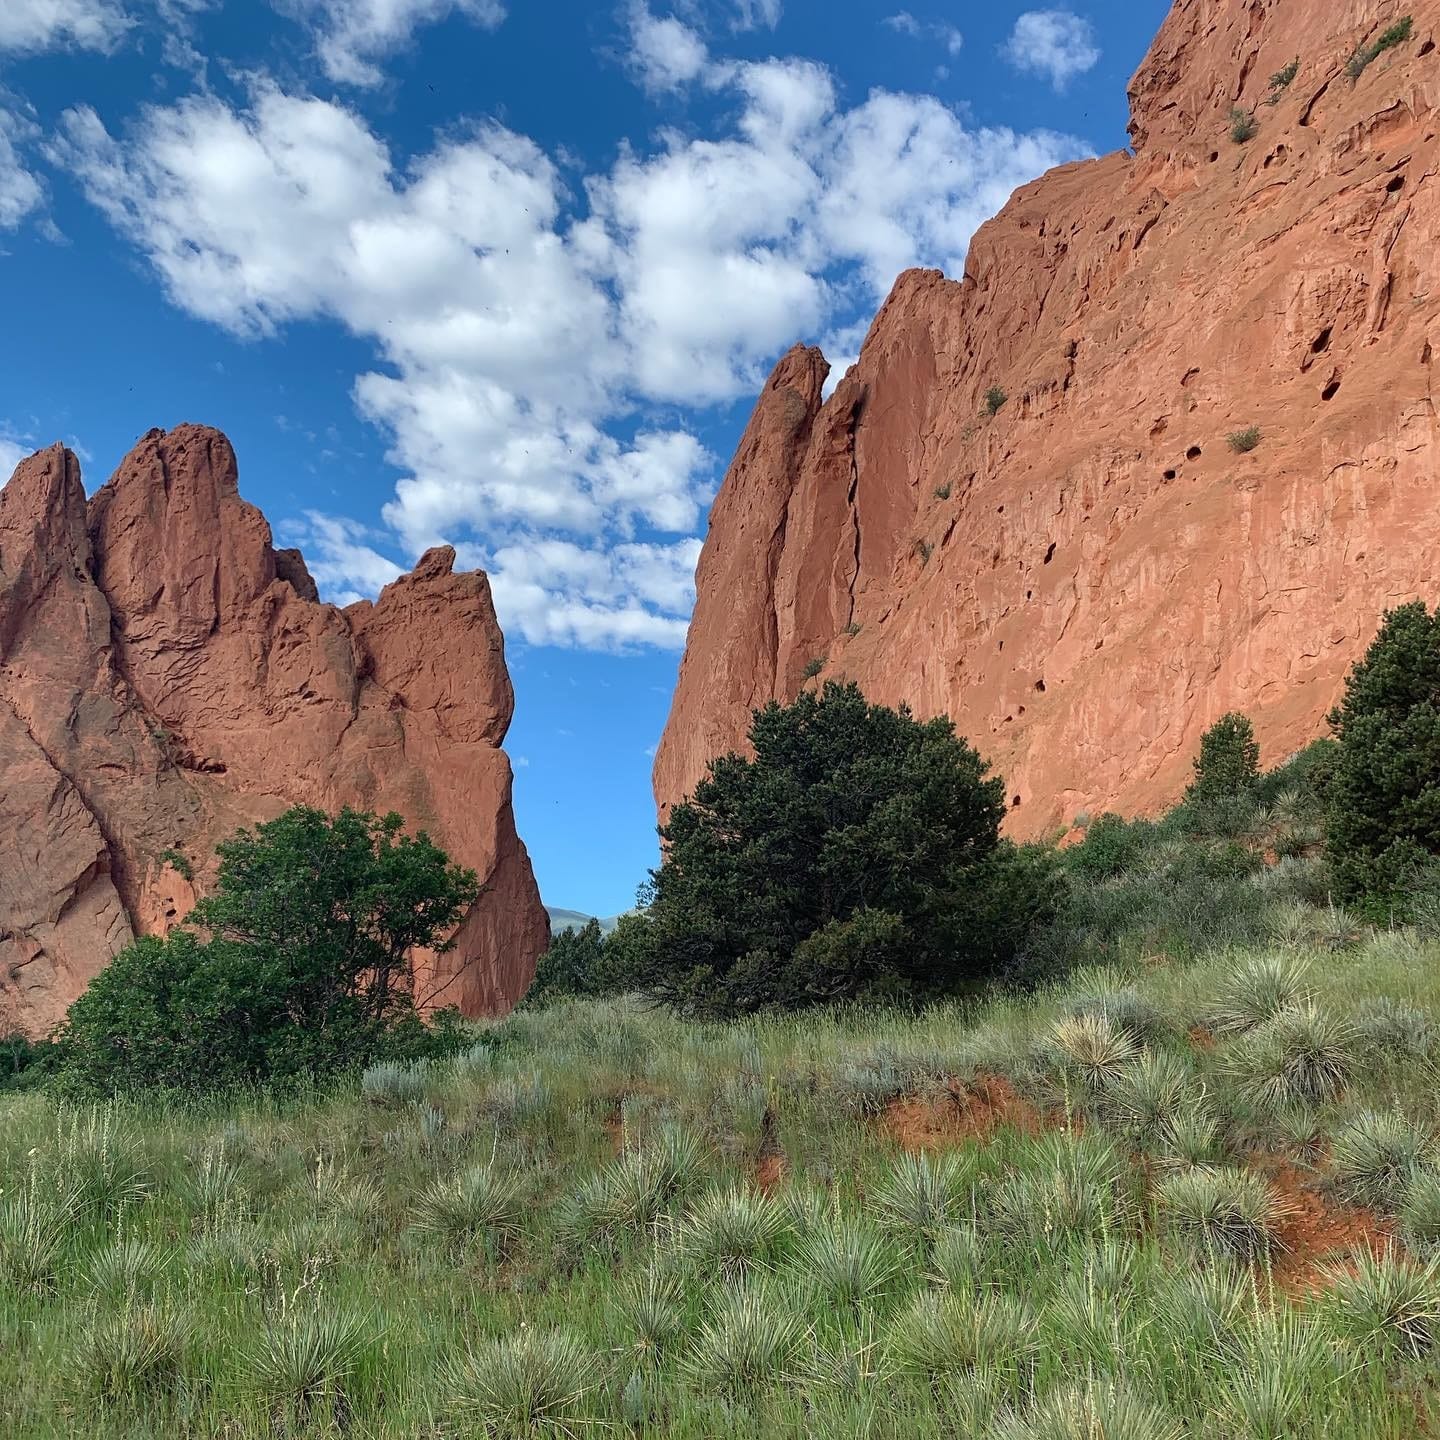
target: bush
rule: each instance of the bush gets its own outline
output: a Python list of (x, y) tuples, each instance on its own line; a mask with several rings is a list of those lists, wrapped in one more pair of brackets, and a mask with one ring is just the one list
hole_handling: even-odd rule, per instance
[(455, 867), (425, 834), (405, 837), (399, 815), (378, 817), (345, 809), (336, 817), (298, 806), (280, 817), (221, 844), (217, 889), (189, 917), (209, 938), (182, 927), (165, 938), (143, 937), (125, 948), (72, 1006), (58, 1040), (62, 1088), (80, 1095), (112, 1095), (152, 1087), (196, 1092), (362, 1067), (379, 1058), (452, 1043), (451, 1029), (429, 1032), (418, 1018), (413, 956), (416, 949), (446, 950), (446, 938), (479, 892), (474, 873)]
[(998, 385), (992, 385), (987, 391), (985, 397), (985, 409), (987, 414), (993, 417), (1007, 403), (1008, 397), (1007, 393)]
[(1413, 18), (1407, 15), (1389, 27), (1370, 45), (1358, 47), (1347, 61), (1346, 71), (1352, 81), (1357, 80), (1371, 62), (1387, 49), (1400, 45), (1410, 38), (1413, 31)]
[(1232, 108), (1230, 115), (1230, 132), (1232, 140), (1238, 144), (1247, 143), (1257, 133), (1258, 124), (1254, 113), (1237, 106)]
[(1371, 899), (1371, 911), (1406, 910), (1404, 890), (1440, 851), (1440, 609), (1432, 616), (1419, 600), (1390, 611), (1363, 659), (1352, 668), (1341, 703), (1329, 716), (1338, 743), (1334, 771), (1327, 788), (1328, 814), (1327, 853), (1338, 899)]
[(542, 1006), (564, 997), (595, 997), (610, 993), (606, 968), (606, 939), (597, 920), (592, 918), (582, 928), (561, 931), (553, 936), (550, 946), (538, 961), (533, 981), (524, 998), (527, 1005)]
[(1210, 830), (1234, 830), (1217, 822), (1234, 819), (1237, 809), (1253, 807), (1259, 784), (1259, 750), (1251, 722), (1242, 714), (1231, 712), (1222, 717), (1202, 735), (1199, 756), (1193, 761), (1194, 779), (1185, 794), (1185, 804)]
[(675, 807), (662, 833), (666, 854), (653, 876), (648, 913), (625, 934), (614, 977), (687, 1013), (722, 1016), (878, 997), (917, 999), (959, 992), (1013, 964), (1027, 932), (1055, 903), (1055, 870), (1047, 856), (1000, 841), (1004, 785), (944, 718), (920, 723), (908, 711), (868, 705), (857, 686), (832, 682), (784, 707), (773, 703), (755, 714), (751, 732), (754, 760), (732, 754), (715, 760), (691, 799)]
[(1297, 57), (1280, 70), (1272, 74), (1268, 83), (1272, 96), (1272, 103), (1278, 102), (1279, 92), (1288, 88), (1298, 73), (1301, 61)]
[(1227, 435), (1227, 443), (1232, 451), (1239, 454), (1249, 453), (1257, 448), (1262, 438), (1262, 432), (1257, 425), (1252, 425)]

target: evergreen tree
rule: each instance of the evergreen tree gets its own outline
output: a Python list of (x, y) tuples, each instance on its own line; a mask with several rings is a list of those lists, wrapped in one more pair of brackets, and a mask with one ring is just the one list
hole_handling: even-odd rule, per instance
[(1193, 762), (1194, 779), (1186, 792), (1186, 803), (1197, 817), (1212, 828), (1226, 829), (1238, 813), (1253, 804), (1260, 778), (1259, 749), (1250, 720), (1243, 714), (1232, 712), (1222, 717), (1202, 735), (1199, 754)]

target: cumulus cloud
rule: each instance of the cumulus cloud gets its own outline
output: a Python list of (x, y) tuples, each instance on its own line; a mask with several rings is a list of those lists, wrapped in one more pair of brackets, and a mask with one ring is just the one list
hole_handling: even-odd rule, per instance
[(312, 29), (317, 55), (327, 76), (337, 82), (360, 86), (374, 86), (384, 78), (377, 62), (407, 46), (418, 29), (456, 14), (483, 28), (494, 28), (502, 23), (507, 12), (501, 0), (274, 0), (278, 9), (298, 17)]
[(133, 22), (116, 0), (4, 0), (0, 5), (0, 53), (36, 53), (52, 49), (72, 47), (107, 52), (122, 38)]
[(15, 438), (12, 432), (0, 426), (0, 487), (8, 482), (20, 461), (32, 452), (32, 447)]
[(734, 15), (732, 21), (733, 28), (743, 31), (758, 28), (762, 26), (773, 30), (779, 23), (783, 10), (782, 0), (734, 0)]
[(1052, 9), (1022, 13), (1001, 52), (1017, 69), (1046, 77), (1057, 92), (1064, 92), (1070, 80), (1094, 67), (1101, 55), (1090, 22), (1068, 10)]
[(657, 93), (678, 90), (696, 79), (705, 69), (709, 59), (707, 45), (696, 31), (673, 16), (656, 17), (645, 4), (635, 4), (630, 11), (631, 63), (646, 91)]
[(625, 149), (609, 169), (568, 187), (553, 159), (528, 138), (495, 124), (448, 135), (404, 167), (358, 113), (341, 104), (258, 82), (243, 107), (208, 94), (149, 109), (118, 139), (89, 107), (67, 111), (52, 151), (116, 228), (145, 253), (177, 306), (240, 335), (268, 336), (299, 320), (333, 320), (374, 348), (375, 364), (354, 381), (356, 408), (389, 436), (389, 458), (401, 471), (381, 538), (322, 516), (307, 519), (317, 579), (336, 598), (372, 592), (393, 570), (385, 548), (408, 557), (443, 539), (491, 571), (501, 622), (535, 643), (621, 647), (683, 643), (700, 522), (718, 467), (676, 407), (705, 406), (753, 392), (778, 352), (800, 337), (831, 336), (855, 345), (858, 319), (881, 299), (900, 269), (921, 262), (959, 269), (972, 230), (1039, 170), (1088, 152), (1063, 135), (971, 128), (935, 98), (878, 91), (847, 109), (824, 67), (798, 61), (701, 62), (696, 81), (730, 98), (730, 117), (712, 136), (665, 134), (648, 153)]
[(882, 23), (901, 34), (917, 39), (932, 40), (940, 46), (952, 57), (958, 55), (963, 47), (963, 34), (953, 25), (942, 22), (922, 22), (910, 12), (903, 10), (884, 19)]
[(401, 567), (375, 549), (370, 542), (385, 539), (353, 519), (327, 515), (313, 510), (305, 512), (304, 521), (283, 527), (281, 539), (303, 549), (307, 568), (328, 599), (344, 606), (364, 598), (370, 598), (402, 573)]

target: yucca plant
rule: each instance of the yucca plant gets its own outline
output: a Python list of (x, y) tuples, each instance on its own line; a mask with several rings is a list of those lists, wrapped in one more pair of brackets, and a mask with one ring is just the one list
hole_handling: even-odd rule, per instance
[(1275, 954), (1249, 957), (1236, 966), (1221, 982), (1217, 999), (1206, 1017), (1208, 1024), (1218, 1034), (1242, 1034), (1265, 1024), (1283, 1011), (1290, 1010), (1308, 998), (1305, 980), (1307, 969), (1306, 963), (1294, 956)]
[(458, 1243), (480, 1236), (487, 1236), (502, 1244), (514, 1236), (521, 1227), (525, 1209), (525, 1187), (517, 1175), (492, 1164), (470, 1166), (455, 1177), (436, 1181), (415, 1198), (411, 1206), (411, 1226), (417, 1231), (434, 1235), (450, 1243)]
[(1120, 1071), (1110, 1084), (1105, 1095), (1104, 1113), (1113, 1128), (1139, 1146), (1149, 1149), (1162, 1142), (1168, 1126), (1185, 1115), (1192, 1114), (1204, 1099), (1204, 1087), (1198, 1083), (1190, 1064), (1180, 1056), (1167, 1051), (1146, 1051)]
[(249, 1198), (244, 1185), (241, 1166), (228, 1158), (222, 1145), (213, 1145), (206, 1148), (192, 1170), (182, 1179), (178, 1189), (202, 1228), (217, 1226), (242, 1218), (249, 1211)]
[(870, 1304), (882, 1294), (899, 1273), (900, 1262), (893, 1240), (860, 1220), (836, 1215), (802, 1235), (796, 1245), (794, 1259), (798, 1277), (832, 1308), (854, 1310)]
[(56, 1196), (42, 1191), (33, 1178), (25, 1188), (0, 1198), (0, 1281), (22, 1291), (36, 1292), (48, 1289), (54, 1284), (64, 1245), (76, 1218), (74, 1201), (70, 1194)]
[(1407, 1060), (1426, 1060), (1435, 1054), (1440, 1037), (1429, 1015), (1424, 1011), (1385, 996), (1365, 1000), (1357, 1007), (1353, 1021), (1357, 1045), (1362, 1052), (1381, 1058)]
[(1114, 983), (1105, 972), (1093, 972), (1091, 978), (1094, 983), (1071, 992), (1059, 1002), (1063, 1019), (1097, 1014), (1115, 1028), (1127, 1032), (1138, 1045), (1153, 1044), (1174, 1028), (1163, 1010), (1133, 986)]
[(1076, 1237), (1095, 1236), (1122, 1228), (1131, 1218), (1131, 1205), (1126, 1186), (1134, 1167), (1106, 1141), (1089, 1136), (1058, 1134), (1033, 1139), (1016, 1155), (1016, 1171), (994, 1189), (985, 1223), (1008, 1239), (1050, 1248)]
[(1395, 1209), (1418, 1173), (1440, 1161), (1433, 1133), (1397, 1112), (1363, 1111), (1344, 1125), (1334, 1136), (1331, 1151), (1331, 1176), (1340, 1193), (1350, 1200), (1386, 1210)]
[(583, 1431), (587, 1401), (598, 1385), (598, 1368), (594, 1357), (577, 1337), (562, 1331), (521, 1330), (452, 1359), (445, 1368), (446, 1385), (455, 1409), (480, 1434), (496, 1440), (527, 1440), (539, 1436), (575, 1436)]
[(134, 1297), (148, 1292), (165, 1272), (169, 1257), (161, 1247), (143, 1238), (127, 1236), (93, 1250), (84, 1262), (82, 1274), (90, 1291), (116, 1297)]
[(384, 1203), (383, 1191), (373, 1177), (352, 1175), (334, 1159), (321, 1156), (312, 1169), (307, 1171), (307, 1198), (319, 1213), (346, 1216), (358, 1220), (370, 1219), (379, 1213)]
[(692, 1135), (669, 1129), (662, 1131), (654, 1144), (645, 1149), (627, 1152), (606, 1166), (584, 1194), (594, 1231), (616, 1233), (646, 1229), (693, 1190), (699, 1178), (704, 1156), (703, 1147)]
[(645, 1364), (655, 1364), (671, 1350), (686, 1328), (685, 1289), (682, 1277), (675, 1273), (650, 1268), (624, 1286), (617, 1297), (616, 1306), (621, 1331), (633, 1336), (632, 1345), (638, 1361)]
[(868, 1196), (870, 1206), (883, 1225), (931, 1236), (965, 1214), (971, 1209), (971, 1183), (974, 1166), (954, 1153), (902, 1154), (889, 1173), (876, 1184)]
[(141, 1147), (134, 1135), (120, 1128), (111, 1114), (97, 1110), (71, 1116), (68, 1128), (62, 1130), (57, 1161), (57, 1189), (68, 1192), (76, 1218), (111, 1219), (143, 1202), (151, 1191), (151, 1175)]
[(1188, 1241), (1204, 1254), (1250, 1260), (1260, 1257), (1279, 1244), (1278, 1230), (1286, 1215), (1286, 1205), (1259, 1174), (1238, 1168), (1198, 1169), (1165, 1177), (1156, 1188), (1160, 1211), (1168, 1230)]
[(752, 1283), (722, 1290), (699, 1330), (693, 1347), (681, 1362), (681, 1374), (698, 1389), (714, 1389), (733, 1397), (742, 1396), (777, 1382), (792, 1365), (806, 1330), (794, 1301), (771, 1286), (762, 1287)]
[(699, 1273), (734, 1278), (753, 1268), (770, 1266), (777, 1258), (790, 1232), (789, 1216), (785, 1208), (762, 1193), (737, 1188), (707, 1192), (672, 1230), (671, 1251), (682, 1263)]
[(1332, 1351), (1308, 1314), (1286, 1309), (1259, 1316), (1243, 1330), (1241, 1343), (1234, 1348), (1236, 1364), (1226, 1364), (1221, 1381), (1221, 1408), (1238, 1433), (1256, 1440), (1287, 1440), (1303, 1431), (1303, 1417), (1317, 1395), (1336, 1380)]
[(1420, 1169), (1411, 1176), (1400, 1202), (1399, 1215), (1403, 1232), (1407, 1240), (1416, 1247), (1427, 1248), (1440, 1241), (1440, 1174), (1431, 1169)]
[(112, 1401), (131, 1400), (172, 1388), (181, 1373), (193, 1336), (193, 1324), (147, 1305), (94, 1315), (82, 1335), (72, 1358), (72, 1379), (80, 1391)]
[(1212, 1167), (1223, 1163), (1225, 1152), (1219, 1119), (1201, 1104), (1197, 1103), (1164, 1120), (1160, 1127), (1152, 1153), (1152, 1161), (1159, 1172), (1178, 1172), (1201, 1167)]
[(1353, 1070), (1355, 1046), (1354, 1033), (1347, 1021), (1306, 1001), (1281, 1012), (1244, 1036), (1229, 1055), (1229, 1069), (1258, 1103), (1277, 1109), (1335, 1099), (1343, 1090)]
[(895, 1315), (886, 1334), (884, 1348), (888, 1362), (898, 1375), (928, 1380), (962, 1371), (1016, 1372), (1029, 1356), (1035, 1320), (1015, 1297), (992, 1293), (966, 1294), (925, 1291)]
[(1361, 1249), (1346, 1260), (1329, 1267), (1324, 1277), (1328, 1301), (1338, 1334), (1362, 1354), (1394, 1344), (1411, 1356), (1429, 1352), (1440, 1332), (1440, 1257), (1419, 1263), (1390, 1250), (1377, 1254)]
[(374, 1320), (365, 1314), (326, 1306), (307, 1311), (292, 1311), (264, 1329), (246, 1358), (244, 1368), (247, 1387), (274, 1416), (296, 1416), (303, 1421), (318, 1403), (342, 1404), (348, 1400), (348, 1390), (374, 1328)]
[(1103, 1013), (1082, 1013), (1064, 1017), (1054, 1022), (1046, 1035), (1046, 1047), (1054, 1062), (1064, 1074), (1092, 1093), (1104, 1091), (1116, 1081), (1136, 1055), (1138, 1048), (1134, 1035)]
[(930, 1251), (930, 1268), (932, 1276), (938, 1283), (959, 1290), (972, 1290), (993, 1264), (986, 1241), (972, 1224), (957, 1224), (936, 1232)]
[(1051, 1390), (1022, 1411), (1002, 1412), (989, 1434), (989, 1440), (1180, 1440), (1185, 1432), (1177, 1421), (1122, 1383), (1114, 1381), (1094, 1380), (1083, 1386), (1062, 1386)]

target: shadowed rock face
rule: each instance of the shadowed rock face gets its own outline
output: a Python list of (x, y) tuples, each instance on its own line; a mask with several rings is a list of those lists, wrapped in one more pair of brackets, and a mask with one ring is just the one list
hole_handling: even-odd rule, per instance
[(294, 803), (397, 811), (478, 874), (487, 889), (462, 924), (455, 950), (426, 963), (421, 992), (475, 1014), (504, 1010), (524, 992), (548, 935), (548, 922), (511, 812), (511, 770), (500, 747), (512, 716), (513, 694), (485, 574), (454, 574), (452, 550), (434, 549), (377, 598), (342, 610), (320, 603), (299, 551), (274, 551), (264, 516), (238, 496), (235, 455), (224, 435), (202, 426), (150, 432), (87, 504), (76, 457), (58, 445), (23, 461), (0, 495), (0, 834), (7, 838), (0, 873), (0, 1028), (43, 1034), (121, 946), (137, 933), (161, 933), (185, 915), (214, 875), (214, 845), (240, 826), (272, 818)]
[[(1386, 608), (1412, 597), (1440, 599), (1440, 447), (1434, 399), (1440, 343), (1440, 36), (1440, 0), (1413, 0), (1414, 35), (1350, 80), (1344, 61), (1396, 18), (1380, 0), (1178, 0), (1131, 86), (1133, 151), (1058, 169), (1023, 189), (976, 235), (960, 282), (926, 270), (904, 273), (874, 322), (857, 364), (822, 404), (823, 357), (800, 347), (784, 357), (765, 390), (717, 500), (698, 572), (698, 604), (653, 779), (661, 813), (692, 790), (709, 756), (742, 746), (750, 707), (830, 678), (854, 678), (874, 700), (950, 715), (1008, 779), (1013, 832), (1035, 837), (1085, 811), (1154, 812), (1179, 796), (1203, 729), (1232, 708), (1251, 714), (1268, 764), (1324, 733), (1324, 717)], [(1258, 129), (1248, 144), (1230, 138), (1232, 106), (1255, 110)], [(1239, 454), (1227, 437), (1258, 425), (1259, 446)], [(1299, 56), (1296, 78), (1272, 92), (1269, 78)], [(985, 404), (991, 386), (1007, 397), (993, 417)], [(826, 657), (819, 681), (803, 677), (815, 658)]]

